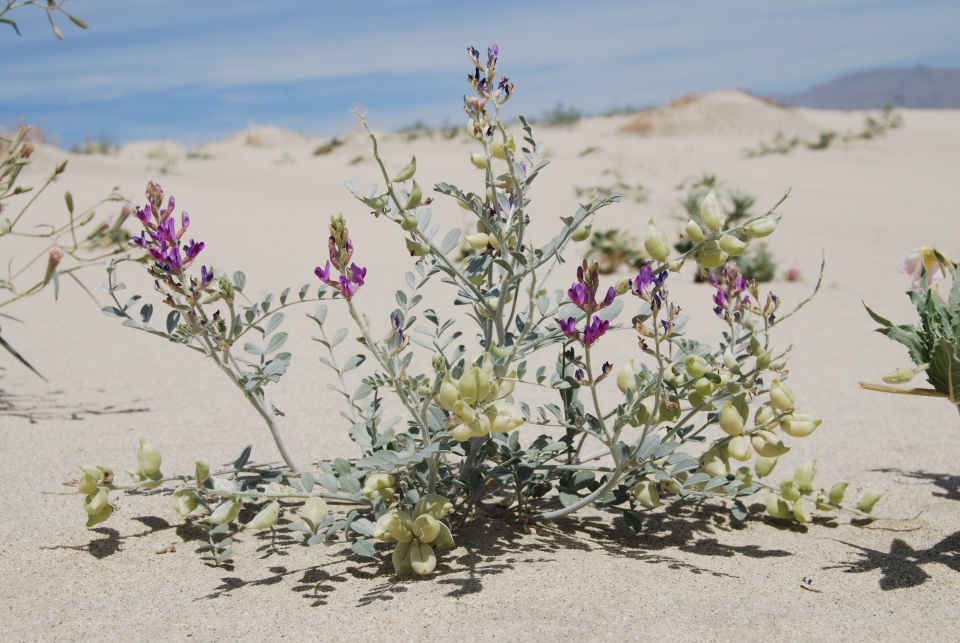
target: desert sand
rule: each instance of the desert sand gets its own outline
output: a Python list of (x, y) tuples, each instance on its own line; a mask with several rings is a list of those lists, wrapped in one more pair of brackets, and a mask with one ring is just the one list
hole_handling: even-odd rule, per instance
[[(105, 524), (87, 531), (80, 498), (40, 495), (75, 477), (78, 464), (133, 465), (138, 437), (150, 438), (163, 452), (165, 472), (191, 471), (193, 461), (230, 462), (248, 442), (258, 463), (278, 461), (269, 433), (235, 389), (200, 356), (107, 319), (80, 289), (65, 285), (56, 303), (49, 291), (12, 310), (29, 325), (3, 324), (10, 340), (51, 380), (47, 384), (5, 359), (1, 382), (0, 638), (10, 641), (249, 640), (590, 640), (805, 641), (960, 640), (960, 418), (947, 401), (864, 392), (856, 385), (908, 364), (905, 350), (877, 334), (860, 301), (901, 324), (916, 320), (899, 267), (908, 250), (933, 244), (950, 256), (960, 256), (955, 180), (960, 161), (960, 111), (903, 110), (904, 127), (875, 140), (839, 143), (826, 150), (747, 159), (743, 152), (778, 133), (814, 137), (821, 129), (855, 130), (864, 114), (781, 109), (739, 92), (723, 92), (676, 103), (649, 115), (587, 118), (570, 128), (537, 128), (553, 162), (534, 183), (531, 232), (540, 241), (577, 207), (576, 187), (644, 184), (650, 194), (642, 203), (630, 198), (600, 213), (596, 228), (631, 228), (639, 238), (651, 215), (673, 237), (680, 227), (669, 215), (689, 182), (707, 171), (757, 196), (757, 210), (767, 208), (791, 187), (783, 221), (768, 245), (783, 270), (799, 266), (806, 280), (768, 284), (790, 307), (811, 292), (823, 253), (828, 259), (823, 288), (813, 303), (780, 327), (777, 342), (795, 345), (789, 379), (801, 405), (825, 423), (783, 458), (771, 480), (779, 481), (811, 457), (819, 458), (817, 483), (850, 482), (849, 498), (869, 488), (887, 492), (876, 513), (918, 519), (867, 524), (824, 513), (811, 525), (786, 524), (764, 517), (760, 493), (746, 522), (733, 522), (725, 502), (710, 502), (696, 510), (662, 508), (646, 515), (643, 534), (635, 535), (613, 516), (589, 510), (528, 535), (490, 514), (471, 518), (430, 578), (394, 578), (387, 553), (372, 562), (337, 548), (305, 548), (245, 531), (236, 535), (235, 564), (229, 569), (205, 567), (196, 555), (196, 535), (170, 507), (171, 489), (121, 497), (121, 510)], [(193, 149), (167, 140), (128, 144), (113, 156), (78, 156), (40, 145), (24, 183), (33, 185), (61, 159), (71, 159), (65, 178), (40, 200), (32, 216), (39, 221), (63, 217), (62, 190), (71, 189), (77, 204), (94, 202), (116, 185), (137, 204), (147, 180), (157, 180), (192, 218), (191, 235), (206, 242), (204, 260), (226, 270), (245, 270), (248, 293), (259, 295), (316, 281), (311, 271), (325, 259), (328, 217), (343, 211), (369, 280), (356, 299), (383, 334), (402, 274), (413, 265), (396, 228), (372, 216), (342, 185), (355, 176), (363, 186), (379, 177), (360, 132), (340, 133), (345, 143), (326, 156), (312, 156), (320, 139), (263, 126)], [(357, 456), (311, 335), (316, 329), (305, 306), (286, 315), (294, 363), (272, 395), (288, 445), (301, 461)], [(404, 139), (384, 133), (381, 152), (393, 172), (417, 155), (421, 185), (444, 181), (477, 190), (482, 175), (469, 164), (467, 137)], [(716, 344), (723, 326), (711, 313), (710, 286), (694, 284), (690, 267), (671, 277), (673, 298), (694, 318), (690, 334)], [(639, 352), (631, 332), (601, 342), (601, 356), (617, 364)], [(437, 194), (432, 217), (446, 228), (463, 226), (463, 210)], [(155, 294), (138, 265), (122, 266), (128, 293)], [(555, 275), (553, 287), (568, 286), (583, 243)], [(95, 290), (106, 276), (94, 267), (82, 277)], [(346, 325), (346, 312), (332, 304), (331, 321)], [(523, 440), (536, 438), (540, 429), (526, 425)], [(810, 576), (821, 594), (799, 587)], [(627, 275), (608, 276), (603, 287)]]

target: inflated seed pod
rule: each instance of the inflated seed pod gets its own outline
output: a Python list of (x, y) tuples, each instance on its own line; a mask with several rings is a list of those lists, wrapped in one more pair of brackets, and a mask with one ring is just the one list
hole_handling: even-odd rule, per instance
[(738, 435), (730, 440), (727, 446), (727, 451), (730, 456), (739, 461), (748, 461), (752, 456), (752, 446), (749, 439), (744, 435)]
[(714, 477), (719, 476), (725, 476), (729, 475), (729, 461), (726, 454), (717, 449), (710, 449), (701, 456), (701, 467), (704, 472)]
[(652, 218), (648, 222), (644, 244), (644, 246), (648, 254), (657, 261), (663, 261), (668, 257), (671, 251), (669, 242), (665, 233), (657, 227)]
[(431, 544), (435, 550), (440, 549), (453, 548), (455, 544), (449, 527), (440, 521), (440, 531), (435, 540)]
[(464, 424), (460, 424), (449, 430), (451, 437), (460, 442), (467, 442), (473, 435), (473, 430), (470, 425)]
[(718, 232), (722, 230), (726, 220), (726, 216), (723, 207), (718, 198), (712, 189), (703, 200), (700, 206), (700, 214), (703, 222), (711, 231)]
[(444, 496), (437, 494), (425, 494), (418, 502), (414, 511), (414, 516), (418, 517), (422, 515), (430, 515), (437, 520), (444, 518), (453, 508), (452, 503)]
[(406, 248), (410, 255), (422, 257), (429, 253), (430, 247), (426, 244), (406, 238), (405, 241)]
[(422, 514), (414, 520), (412, 531), (414, 538), (424, 543), (431, 543), (436, 539), (440, 532), (440, 522), (435, 519), (431, 514)]
[(633, 491), (636, 500), (643, 506), (652, 509), (660, 506), (659, 495), (659, 489), (657, 483), (654, 481), (642, 479), (634, 486)]
[(581, 242), (587, 239), (591, 235), (592, 223), (591, 225), (583, 226), (574, 231), (570, 238), (575, 242)]
[(724, 351), (723, 356), (724, 363), (731, 373), (736, 374), (741, 374), (741, 365), (737, 362), (733, 353), (728, 345)]
[(234, 520), (241, 510), (241, 500), (238, 498), (228, 498), (219, 504), (214, 510), (212, 514), (205, 519), (208, 522), (215, 524), (225, 524)]
[(782, 481), (781, 481), (780, 486), (781, 494), (783, 498), (789, 501), (797, 501), (802, 495), (795, 481), (791, 479)]
[(312, 497), (307, 499), (299, 514), (301, 518), (306, 518), (315, 526), (319, 524), (328, 514), (328, 508), (325, 501), (319, 497)]
[(138, 467), (139, 472), (146, 477), (150, 477), (160, 471), (161, 462), (161, 455), (156, 446), (144, 439), (141, 439), (139, 448), (137, 453)]
[(684, 365), (691, 378), (697, 379), (702, 377), (711, 370), (709, 363), (702, 357), (698, 355), (689, 355), (684, 361)]
[(694, 390), (705, 397), (710, 397), (716, 389), (716, 385), (709, 379), (705, 377), (700, 377), (694, 383)]
[(738, 436), (743, 434), (744, 430), (744, 421), (741, 412), (734, 406), (733, 402), (727, 402), (721, 409), (719, 413), (719, 425), (724, 432), (731, 436)]
[[(755, 414), (754, 419), (755, 426), (762, 426), (773, 419), (776, 414), (773, 406), (768, 403), (765, 403), (758, 408)], [(780, 422), (775, 422), (766, 428), (770, 430), (776, 429)]]
[(761, 238), (766, 237), (774, 232), (781, 217), (779, 214), (771, 214), (756, 220), (748, 224), (744, 228), (745, 233), (752, 238)]
[(194, 511), (198, 507), (197, 496), (197, 490), (186, 487), (180, 487), (174, 492), (173, 501), (173, 505), (175, 510), (181, 517), (185, 517)]
[(770, 458), (761, 456), (757, 458), (755, 465), (755, 469), (759, 477), (762, 478), (769, 476), (775, 468), (779, 458)]
[(91, 515), (100, 513), (103, 509), (109, 505), (109, 500), (107, 492), (102, 489), (98, 489), (93, 493), (87, 495), (84, 501), (84, 508), (87, 513)]
[(489, 245), (490, 239), (490, 235), (483, 233), (478, 233), (464, 236), (464, 240), (475, 250), (480, 250), (484, 249)]
[(830, 504), (829, 499), (827, 496), (821, 494), (817, 496), (816, 505), (817, 509), (824, 511), (832, 511), (838, 509), (834, 505)]
[(788, 519), (792, 518), (792, 512), (784, 499), (775, 493), (771, 493), (767, 495), (766, 504), (766, 510), (771, 517), (779, 519)]
[(456, 403), (460, 400), (458, 381), (454, 380), (448, 372), (444, 376), (440, 389), (434, 400), (437, 405), (444, 410), (452, 412)]
[(393, 512), (386, 512), (377, 521), (374, 528), (374, 538), (386, 542), (393, 542), (396, 540), (389, 532), (389, 526), (393, 518)]
[(831, 504), (840, 505), (844, 498), (845, 492), (849, 484), (850, 483), (845, 482), (837, 483), (832, 486), (829, 493), (829, 500)]
[(394, 511), (390, 520), (387, 524), (387, 531), (397, 541), (403, 543), (409, 543), (413, 538), (412, 528), (413, 526), (413, 519), (404, 511)]
[(412, 569), (410, 556), (411, 542), (398, 542), (392, 554), (392, 562), (397, 576), (401, 576)]
[(425, 575), (433, 572), (436, 566), (436, 556), (432, 547), (426, 543), (419, 543), (421, 544), (412, 543), (410, 547), (410, 565), (412, 570), (419, 575)]
[(762, 430), (752, 434), (751, 442), (758, 455), (768, 458), (778, 457), (788, 452), (791, 448), (786, 446), (781, 439), (770, 431)]
[(104, 473), (100, 468), (92, 466), (87, 465), (79, 467), (83, 473), (78, 483), (78, 491), (82, 494), (88, 495), (96, 492), (100, 482), (105, 478)]
[(759, 371), (767, 370), (771, 366), (772, 362), (772, 355), (771, 351), (762, 350), (756, 353), (756, 366)]
[[(413, 209), (419, 206), (422, 200), (422, 190), (416, 180), (414, 180), (412, 189), (408, 200), (405, 206), (405, 209)], [(411, 230), (412, 228), (407, 229)]]
[(486, 372), (476, 367), (474, 367), (463, 374), (458, 383), (458, 388), (461, 399), (467, 404), (473, 406), (489, 393), (490, 377)]
[(616, 381), (618, 387), (621, 392), (625, 394), (628, 389), (637, 392), (636, 377), (636, 372), (634, 366), (634, 358), (626, 361), (618, 373)]
[(821, 420), (813, 418), (806, 413), (795, 412), (784, 416), (780, 419), (780, 428), (787, 434), (793, 437), (800, 438), (808, 436), (823, 422)]
[(113, 509), (112, 505), (107, 504), (101, 511), (95, 514), (88, 514), (86, 525), (88, 529), (107, 520), (112, 515)]
[(815, 475), (816, 459), (812, 459), (797, 469), (793, 478), (801, 492), (807, 493), (813, 490), (813, 483)]
[(728, 254), (721, 249), (717, 241), (712, 241), (704, 246), (696, 255), (696, 259), (701, 266), (708, 269), (714, 269), (724, 264), (729, 256)]
[[(490, 146), (491, 152), (496, 158), (505, 159), (506, 155), (502, 139), (502, 137), (497, 136)], [(516, 144), (512, 133), (509, 135), (507, 148), (512, 152), (516, 149)]]
[(795, 397), (791, 389), (785, 384), (774, 378), (770, 388), (770, 400), (776, 408), (783, 412), (788, 411), (794, 408), (795, 401)]
[(416, 216), (410, 215), (405, 215), (401, 220), (401, 229), (408, 232), (414, 230), (418, 227), (418, 220)]
[(397, 174), (393, 180), (393, 182), (404, 182), (412, 178), (415, 174), (417, 167), (415, 155), (413, 156), (410, 162)]
[(735, 478), (743, 483), (742, 488), (750, 487), (753, 483), (753, 473), (749, 467), (744, 466), (737, 469), (735, 474)]
[(812, 522), (812, 505), (810, 501), (805, 498), (799, 498), (794, 503), (792, 509), (794, 517), (799, 523), (808, 523)]
[(749, 245), (749, 241), (742, 241), (733, 234), (725, 234), (720, 237), (719, 244), (721, 250), (731, 256), (739, 256), (743, 254)]
[(278, 519), (280, 506), (278, 501), (275, 500), (268, 504), (249, 522), (244, 526), (251, 529), (267, 529), (273, 527)]
[(703, 241), (704, 237), (703, 231), (697, 222), (690, 218), (684, 229), (685, 236), (692, 241), (697, 242)]
[(196, 461), (195, 466), (196, 485), (203, 485), (205, 481), (209, 478), (209, 466), (206, 462), (202, 461)]
[(476, 168), (481, 169), (486, 169), (488, 165), (486, 156), (483, 153), (475, 152), (470, 154), (470, 161)]
[(863, 495), (858, 504), (857, 509), (868, 514), (871, 513), (875, 505), (882, 497), (886, 495), (885, 492), (875, 491), (869, 491)]

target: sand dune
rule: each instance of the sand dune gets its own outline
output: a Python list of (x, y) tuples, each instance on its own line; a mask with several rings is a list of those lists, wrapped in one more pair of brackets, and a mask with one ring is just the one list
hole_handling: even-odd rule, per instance
[[(265, 537), (241, 531), (236, 537), (236, 567), (216, 570), (200, 564), (193, 533), (172, 510), (168, 492), (124, 496), (120, 512), (97, 530), (85, 530), (80, 499), (38, 495), (75, 476), (78, 463), (109, 463), (121, 470), (132, 464), (138, 437), (148, 437), (163, 450), (165, 471), (190, 470), (197, 458), (226, 463), (249, 442), (258, 461), (276, 461), (270, 437), (234, 389), (196, 355), (106, 319), (77, 288), (64, 288), (59, 303), (46, 293), (16, 310), (30, 325), (2, 327), (50, 380), (49, 385), (9, 365), (2, 375), (0, 534), (0, 622), (5, 640), (305, 640), (472, 640), (510, 636), (523, 640), (580, 640), (815, 641), (955, 639), (960, 625), (960, 423), (948, 403), (867, 393), (856, 386), (908, 362), (902, 349), (876, 334), (860, 300), (898, 322), (914, 320), (899, 262), (915, 246), (934, 243), (950, 256), (960, 256), (960, 223), (951, 186), (960, 163), (960, 111), (903, 111), (905, 126), (878, 139), (749, 160), (741, 152), (776, 133), (812, 135), (829, 125), (862, 122), (862, 114), (783, 110), (741, 92), (719, 92), (632, 117), (590, 118), (571, 128), (538, 129), (553, 162), (534, 184), (531, 235), (545, 243), (558, 218), (577, 208), (576, 188), (644, 184), (650, 197), (604, 210), (595, 226), (641, 229), (652, 216), (673, 236), (679, 225), (669, 215), (690, 179), (708, 171), (758, 197), (758, 209), (770, 205), (792, 186), (781, 228), (768, 244), (782, 267), (800, 266), (807, 281), (770, 285), (789, 306), (809, 294), (823, 251), (828, 261), (824, 289), (808, 309), (783, 325), (777, 342), (795, 344), (790, 383), (805, 406), (825, 424), (784, 458), (774, 479), (786, 476), (809, 457), (819, 457), (819, 484), (849, 479), (852, 494), (870, 488), (884, 489), (883, 514), (919, 519), (859, 526), (846, 517), (825, 517), (808, 526), (780, 525), (756, 512), (741, 526), (720, 502), (701, 509), (661, 509), (648, 516), (638, 537), (610, 514), (588, 513), (529, 535), (490, 517), (478, 516), (456, 535), (458, 548), (445, 554), (433, 579), (393, 578), (384, 559), (372, 563), (335, 548), (270, 547)], [(68, 155), (71, 168), (56, 188), (72, 190), (77, 203), (92, 201), (116, 185), (138, 203), (147, 180), (156, 179), (192, 217), (191, 234), (206, 242), (205, 259), (226, 270), (245, 269), (251, 295), (316, 281), (311, 271), (324, 260), (329, 215), (344, 212), (356, 245), (355, 259), (370, 270), (358, 303), (372, 318), (375, 333), (386, 331), (394, 293), (412, 262), (394, 228), (373, 217), (344, 190), (343, 181), (377, 182), (378, 171), (365, 155), (369, 142), (356, 133), (327, 155), (312, 155), (322, 141), (273, 128), (257, 128), (193, 149), (162, 141), (125, 145), (116, 156), (79, 156), (41, 145), (27, 185)], [(286, 323), (295, 359), (274, 395), (288, 444), (304, 460), (357, 456), (322, 366), (307, 311), (293, 309)], [(388, 134), (380, 150), (392, 172), (416, 153), (422, 186), (444, 181), (477, 190), (483, 177), (468, 162), (469, 139), (422, 138), (409, 142)], [(673, 278), (672, 296), (694, 318), (690, 333), (716, 343), (723, 326), (712, 317), (709, 287), (694, 284), (689, 273)], [(463, 225), (463, 210), (436, 194), (433, 218), (445, 228)], [(598, 344), (601, 357), (618, 363), (637, 350), (631, 336)], [(152, 297), (152, 285), (135, 265), (120, 269), (129, 291)], [(62, 194), (54, 189), (37, 202), (37, 219), (62, 217)], [(804, 576), (813, 576), (822, 595), (798, 587)], [(572, 264), (551, 285), (564, 288), (573, 278)], [(331, 305), (331, 323), (347, 326), (345, 312)], [(94, 288), (104, 277), (94, 269), (83, 277)], [(445, 315), (455, 312), (439, 299), (428, 302)], [(176, 552), (156, 555), (155, 550), (173, 542)], [(524, 441), (540, 432), (525, 426)]]

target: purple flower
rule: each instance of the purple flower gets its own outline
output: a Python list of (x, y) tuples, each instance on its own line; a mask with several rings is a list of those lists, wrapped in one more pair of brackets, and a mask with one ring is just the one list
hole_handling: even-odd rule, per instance
[(598, 303), (595, 298), (599, 287), (599, 267), (595, 262), (588, 266), (585, 260), (582, 266), (578, 267), (577, 272), (578, 283), (572, 285), (568, 292), (571, 302), (582, 310), (589, 313), (598, 311), (612, 304), (617, 295), (614, 287), (609, 288), (603, 301)]
[(402, 327), (402, 320), (401, 315), (397, 312), (392, 312), (390, 316), (391, 325), (398, 336), (401, 342), (403, 341), (404, 335)]
[(160, 222), (157, 229), (157, 233), (160, 240), (172, 244), (176, 241), (175, 221), (171, 218), (166, 218)]
[(725, 308), (727, 305), (727, 297), (726, 293), (722, 290), (718, 290), (713, 296), (713, 300), (716, 305), (721, 308)]
[(609, 321), (599, 319), (598, 317), (594, 317), (592, 321), (584, 327), (582, 343), (586, 346), (590, 346), (596, 342), (599, 338), (603, 336), (606, 331), (609, 327)]
[(142, 224), (146, 225), (150, 222), (151, 216), (151, 212), (148, 206), (143, 208), (137, 208), (135, 215), (138, 220), (140, 220)]
[(343, 275), (342, 274), (339, 278), (339, 288), (342, 294), (347, 300), (351, 299), (353, 295), (355, 295), (359, 287), (360, 286)]
[(145, 249), (147, 246), (146, 233), (144, 232), (139, 236), (133, 237), (131, 241), (135, 245)]
[(364, 280), (367, 270), (365, 267), (359, 267), (356, 263), (352, 263), (350, 267), (350, 271), (351, 279), (357, 286), (364, 286)]
[(330, 261), (327, 261), (324, 268), (316, 267), (314, 272), (319, 279), (328, 285), (337, 287), (339, 283), (331, 279), (331, 265)]
[(205, 245), (203, 242), (196, 242), (192, 238), (189, 243), (184, 245), (183, 249), (187, 260), (191, 261), (196, 258), (203, 249)]
[(565, 320), (557, 319), (557, 324), (561, 331), (567, 336), (571, 338), (578, 338), (578, 332), (576, 328), (576, 320), (573, 316)]
[(205, 287), (207, 285), (211, 282), (214, 276), (212, 270), (208, 270), (205, 265), (201, 267), (201, 286)]
[[(187, 212), (183, 211), (181, 215), (181, 229), (178, 234), (178, 238), (182, 236), (185, 231), (186, 231), (190, 224), (190, 218)], [(172, 202), (173, 197), (171, 197)]]

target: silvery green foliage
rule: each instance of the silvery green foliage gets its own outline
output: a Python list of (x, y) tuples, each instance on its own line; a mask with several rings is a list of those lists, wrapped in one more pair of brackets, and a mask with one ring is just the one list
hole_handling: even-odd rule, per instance
[[(0, 242), (15, 238), (31, 240), (35, 248), (25, 257), (3, 258), (8, 272), (0, 277), (0, 311), (51, 286), (58, 297), (61, 278), (70, 278), (84, 288), (75, 275), (78, 270), (93, 265), (100, 265), (105, 258), (126, 254), (128, 234), (123, 227), (130, 210), (124, 209), (113, 219), (95, 221), (95, 209), (107, 203), (124, 200), (115, 190), (106, 198), (84, 210), (76, 211), (70, 191), (63, 194), (68, 216), (60, 224), (38, 223), (25, 216), (37, 198), (66, 170), (67, 161), (61, 162), (38, 189), (18, 184), (21, 171), (29, 164), (34, 148), (30, 141), (31, 128), (22, 126), (8, 139), (0, 135)], [(0, 331), (0, 346), (27, 368), (40, 375), (23, 355), (6, 340)], [(17, 321), (21, 320), (1, 311), (0, 317)], [(45, 265), (42, 275), (31, 268)]]
[[(711, 278), (720, 339), (715, 345), (686, 335), (687, 320), (669, 294), (669, 277), (688, 263), (708, 270), (743, 252), (753, 240), (773, 233), (781, 216), (774, 209), (728, 227), (722, 204), (708, 193), (686, 229), (694, 242), (686, 252), (672, 257), (669, 241), (651, 220), (646, 229), (645, 249), (652, 258), (635, 276), (601, 290), (597, 265), (569, 266), (566, 246), (599, 210), (620, 200), (616, 193), (584, 204), (548, 239), (535, 239), (527, 228), (535, 179), (548, 163), (529, 123), (521, 117), (519, 142), (506, 128), (499, 111), (515, 90), (506, 77), (497, 78), (495, 46), (483, 61), (471, 47), (473, 96), (466, 98), (467, 132), (476, 143), (470, 161), (483, 176), (471, 190), (440, 182), (433, 190), (471, 213), (477, 224), (467, 233), (434, 220), (418, 181), (415, 157), (392, 178), (379, 153), (377, 136), (365, 125), (380, 173), (364, 192), (355, 178), (345, 186), (380, 225), (395, 225), (412, 259), (389, 319), (371, 320), (361, 312), (365, 279), (378, 278), (351, 260), (370, 250), (354, 247), (342, 216), (332, 217), (327, 261), (314, 272), (323, 283), (316, 297), (346, 307), (357, 329), (330, 329), (325, 303), (310, 315), (318, 327), (323, 362), (335, 376), (330, 388), (344, 398), (344, 427), (363, 453), (357, 461), (321, 462), (316, 469), (283, 471), (248, 466), (249, 449), (229, 468), (212, 474), (202, 461), (190, 475), (163, 476), (157, 447), (143, 441), (130, 485), (117, 486), (108, 468), (87, 466), (78, 487), (93, 525), (111, 516), (110, 492), (176, 482), (175, 510), (211, 527), (206, 557), (214, 565), (230, 560), (232, 545), (214, 537), (227, 532), (245, 506), (259, 503), (246, 528), (277, 529), (281, 499), (306, 499), (290, 527), (303, 545), (347, 543), (360, 555), (376, 555), (371, 539), (394, 543), (393, 562), (396, 572), (430, 573), (437, 566), (437, 551), (454, 546), (454, 533), (485, 500), (507, 501), (506, 518), (524, 527), (590, 508), (613, 512), (635, 530), (643, 530), (643, 515), (661, 506), (714, 497), (728, 502), (736, 519), (746, 518), (745, 497), (768, 489), (767, 512), (776, 519), (812, 520), (812, 511), (844, 509), (867, 517), (880, 496), (863, 498), (857, 508), (843, 507), (844, 483), (824, 493), (813, 486), (815, 461), (778, 486), (765, 482), (792, 439), (808, 436), (821, 422), (800, 410), (786, 379), (787, 352), (774, 345), (772, 332), (798, 309), (782, 314), (780, 299), (742, 278), (733, 262)], [(273, 298), (237, 305), (246, 283), (202, 266), (199, 277), (186, 272), (204, 246), (183, 236), (190, 220), (184, 215), (179, 232), (158, 185), (149, 185), (148, 206), (136, 212), (146, 231), (133, 242), (148, 249), (169, 312), (161, 329), (150, 326), (151, 304), (131, 314), (136, 297), (121, 305), (113, 263), (105, 290), (116, 304), (104, 310), (129, 325), (205, 353), (235, 382), (279, 437), (263, 389), (285, 370), (271, 367), (280, 344)], [(447, 292), (462, 313), (453, 319), (420, 305), (427, 287)], [(591, 353), (597, 342), (622, 342), (622, 364), (597, 364)], [(566, 274), (573, 286), (548, 292), (546, 285), (554, 272)], [(343, 516), (329, 513), (327, 499), (358, 507)], [(241, 342), (259, 360), (241, 361), (232, 351)], [(619, 389), (615, 405), (603, 406), (598, 391)], [(308, 298), (309, 286), (294, 298), (281, 294), (280, 308)], [(537, 404), (529, 394), (549, 391), (555, 401)], [(353, 334), (364, 350), (357, 355), (345, 340)], [(353, 371), (363, 363), (374, 370), (359, 379)], [(387, 407), (404, 409), (402, 416), (385, 416)]]

